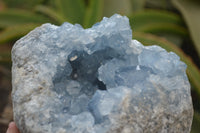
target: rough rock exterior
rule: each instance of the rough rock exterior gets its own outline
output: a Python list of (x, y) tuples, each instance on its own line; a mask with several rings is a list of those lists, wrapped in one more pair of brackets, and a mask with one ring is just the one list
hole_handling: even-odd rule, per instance
[(191, 126), (193, 114), (193, 110), (190, 92), (190, 85), (185, 72), (186, 66), (175, 53), (166, 51), (158, 46), (144, 46), (136, 40), (132, 40), (132, 32), (130, 27), (128, 18), (116, 14), (110, 18), (105, 18), (99, 23), (95, 24), (92, 28), (84, 29), (79, 25), (73, 25), (69, 23), (65, 23), (59, 27), (51, 24), (45, 24), (37, 28), (24, 37), (17, 41), (12, 50), (12, 59), (13, 63), (12, 70), (12, 81), (13, 89), (12, 93), (14, 113), (14, 119), (22, 133), (189, 133)]

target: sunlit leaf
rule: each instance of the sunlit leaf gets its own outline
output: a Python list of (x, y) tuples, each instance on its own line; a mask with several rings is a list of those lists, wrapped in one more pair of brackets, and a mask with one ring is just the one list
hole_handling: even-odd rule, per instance
[(32, 23), (44, 23), (49, 21), (49, 19), (40, 15), (36, 14), (33, 13), (25, 10), (12, 9), (12, 10), (10, 9), (8, 10), (0, 11), (0, 27), (4, 28), (5, 27), (21, 24)]
[(104, 1), (104, 5), (103, 16), (109, 17), (116, 13), (123, 15), (125, 15), (130, 14), (132, 9), (131, 6), (131, 1), (129, 0), (101, 0)]
[(186, 28), (185, 29), (184, 21), (180, 16), (172, 12), (170, 12), (162, 10), (153, 10), (147, 9), (149, 10), (144, 10), (134, 13), (133, 13), (129, 16), (130, 24), (134, 32), (135, 31), (149, 33), (150, 33), (165, 37), (167, 39), (168, 39), (174, 43), (178, 46), (181, 46), (182, 42), (181, 40), (187, 36), (188, 36), (188, 32)]
[(132, 7), (132, 11), (135, 11), (133, 12), (138, 11), (139, 11), (143, 9), (144, 9), (145, 5), (145, 1), (147, 0), (130, 0), (131, 2)]
[(40, 4), (46, 0), (28, 0), (30, 1), (24, 0), (3, 0), (8, 7), (11, 8), (17, 8), (30, 9), (39, 4)]
[(89, 3), (89, 7), (87, 9), (85, 16), (84, 27), (88, 28), (89, 27), (90, 27), (101, 19), (102, 15), (103, 7), (103, 0), (90, 0)]
[(0, 44), (4, 44), (3, 43), (11, 41), (19, 38), (23, 36), (28, 33), (28, 32), (32, 30), (36, 27), (40, 25), (41, 24), (22, 24), (24, 25), (19, 25), (11, 26), (7, 28), (1, 32), (0, 33)]
[(0, 28), (4, 28), (10, 26), (21, 24), (32, 23), (42, 23), (49, 22), (49, 19), (40, 15), (36, 14), (33, 13), (26, 10), (10, 9), (6, 9), (8, 10), (0, 11)]
[(49, 7), (41, 5), (37, 5), (39, 6), (36, 6), (35, 10), (44, 14), (51, 18), (56, 22), (59, 24), (62, 24), (63, 22), (68, 21), (66, 18), (54, 10)]
[(174, 52), (178, 55), (180, 56), (181, 60), (187, 64), (187, 73), (191, 83), (193, 84), (195, 90), (198, 94), (200, 97), (200, 81), (199, 83), (200, 76), (200, 72), (198, 68), (193, 62), (190, 57), (189, 57), (179, 48), (175, 45), (171, 43), (165, 39), (161, 38), (151, 34), (137, 32), (133, 32), (133, 38), (141, 42), (145, 45), (158, 45), (169, 51), (173, 51)]
[(172, 1), (176, 7), (180, 10), (182, 14), (185, 19), (188, 26), (191, 34), (191, 38), (192, 38), (196, 48), (198, 52), (199, 57), (200, 55), (200, 1), (190, 0), (172, 0)]
[(143, 26), (135, 29), (135, 31), (143, 32), (148, 33), (155, 33), (153, 34), (160, 33), (167, 33), (177, 35), (184, 36), (184, 37), (188, 35), (187, 29), (181, 26), (171, 23), (148, 23)]
[(171, 5), (171, 0), (146, 0), (146, 7), (149, 8), (158, 9), (173, 10), (174, 8), (172, 4)]
[(85, 8), (84, 1), (82, 0), (55, 0), (57, 8), (60, 12), (68, 21), (72, 23), (76, 23), (83, 24), (85, 12)]
[[(185, 24), (184, 23), (181, 17), (174, 13), (162, 10), (145, 10), (129, 15), (129, 18), (130, 24), (133, 30), (137, 30), (137, 29), (142, 27), (147, 24), (154, 23), (152, 24), (161, 23), (167, 23), (179, 25), (181, 26)], [(163, 26), (164, 28), (164, 25)]]

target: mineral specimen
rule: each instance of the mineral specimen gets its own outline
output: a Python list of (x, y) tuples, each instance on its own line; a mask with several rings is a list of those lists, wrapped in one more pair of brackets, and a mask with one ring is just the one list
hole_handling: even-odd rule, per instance
[(167, 51), (158, 46), (144, 46), (139, 42), (132, 39), (132, 32), (130, 27), (128, 18), (117, 14), (109, 18), (105, 18), (99, 23), (95, 24), (92, 28), (84, 29), (78, 24), (73, 25), (69, 23), (65, 23), (59, 27), (51, 24), (45, 24), (37, 28), (21, 39), (17, 41), (12, 50), (12, 59), (13, 63), (12, 70), (12, 79), (13, 89), (12, 93), (14, 113), (14, 120), (22, 133), (189, 133), (191, 126), (193, 114), (193, 110), (190, 92), (190, 85), (185, 72), (186, 66), (175, 53)]

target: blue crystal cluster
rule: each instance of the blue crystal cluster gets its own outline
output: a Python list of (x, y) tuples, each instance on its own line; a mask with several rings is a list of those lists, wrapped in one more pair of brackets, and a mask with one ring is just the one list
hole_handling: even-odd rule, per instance
[(186, 66), (175, 53), (167, 51), (158, 46), (144, 46), (136, 40), (132, 40), (132, 31), (130, 27), (128, 18), (117, 14), (109, 18), (105, 18), (99, 23), (95, 24), (92, 28), (84, 29), (79, 24), (73, 25), (67, 22), (60, 26), (45, 24), (37, 28), (21, 39), (17, 41), (12, 50), (12, 55), (13, 65), (12, 69), (13, 79), (13, 90), (12, 94), (15, 120), (22, 133), (108, 133), (153, 133), (157, 132), (164, 133), (170, 132), (179, 133), (189, 133), (192, 121), (193, 112), (190, 91), (190, 85), (185, 72)]

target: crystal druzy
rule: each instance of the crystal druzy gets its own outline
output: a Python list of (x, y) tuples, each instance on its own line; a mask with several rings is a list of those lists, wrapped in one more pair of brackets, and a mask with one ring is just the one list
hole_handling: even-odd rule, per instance
[(132, 40), (132, 31), (129, 25), (129, 21), (127, 17), (116, 14), (109, 18), (105, 18), (99, 23), (95, 24), (92, 28), (84, 29), (78, 24), (73, 25), (66, 22), (60, 26), (56, 26), (51, 24), (44, 24), (30, 32), (29, 34), (17, 41), (12, 50), (12, 59), (13, 63), (12, 70), (12, 82), (13, 88), (12, 92), (14, 115), (14, 119), (21, 133), (157, 133), (189, 133), (191, 126), (193, 114), (193, 110), (190, 92), (190, 86), (187, 76), (185, 72), (186, 66), (175, 53), (169, 52), (158, 46), (144, 46), (136, 40)]

